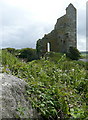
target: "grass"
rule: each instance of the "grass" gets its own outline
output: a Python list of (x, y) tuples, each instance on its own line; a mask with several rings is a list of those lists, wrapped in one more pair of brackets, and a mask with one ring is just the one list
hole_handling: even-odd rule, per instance
[(85, 59), (88, 58), (88, 53), (81, 53), (81, 58)]
[(3, 51), (2, 56), (2, 63), (4, 67), (3, 72), (6, 72), (17, 76), (18, 77), (23, 79), (23, 77), (28, 84), (28, 86), (26, 89), (28, 98), (31, 102), (32, 106), (37, 109), (37, 110), (41, 115), (44, 119), (48, 120), (63, 119), (87, 119), (88, 117), (88, 110), (87, 112), (88, 106), (88, 86), (87, 82), (88, 78), (88, 73), (87, 75), (88, 70), (86, 66), (86, 63), (81, 61), (72, 61), (67, 59), (65, 55), (57, 54), (55, 56), (55, 53), (51, 55), (40, 60), (35, 60), (31, 62), (27, 63), (24, 63), (9, 53), (5, 51)]

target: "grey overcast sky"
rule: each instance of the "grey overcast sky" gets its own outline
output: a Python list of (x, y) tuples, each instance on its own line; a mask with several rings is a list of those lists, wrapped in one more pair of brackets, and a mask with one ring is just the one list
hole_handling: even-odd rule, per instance
[(67, 6), (71, 3), (76, 7), (77, 11), (77, 48), (82, 51), (85, 51), (86, 49), (86, 4), (87, 0), (47, 0), (0, 0), (0, 49), (1, 47), (5, 48), (7, 47), (20, 48), (24, 48), (28, 47), (31, 48), (35, 48), (36, 46), (36, 41), (44, 36), (44, 34), (46, 34), (50, 32), (50, 31), (54, 29), (54, 25), (55, 25), (58, 18), (65, 14), (66, 11), (65, 10)]

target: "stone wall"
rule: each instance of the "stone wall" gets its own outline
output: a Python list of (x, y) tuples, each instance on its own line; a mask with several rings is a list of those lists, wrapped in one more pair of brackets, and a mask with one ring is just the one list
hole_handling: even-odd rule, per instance
[(62, 52), (66, 53), (69, 49), (70, 46), (75, 47), (77, 47), (77, 41), (76, 32), (77, 34), (76, 27), (76, 9), (72, 4), (68, 4), (70, 5), (66, 8), (66, 14), (60, 18), (56, 20), (58, 21), (56, 23), (54, 29), (55, 30), (53, 30), (48, 34), (43, 37), (43, 38), (38, 40), (36, 46), (37, 51), (39, 55), (39, 56), (43, 56), (46, 52), (49, 52), (48, 49), (47, 45), (48, 47), (48, 43), (50, 47), (50, 51), (55, 52), (60, 52), (64, 53)]

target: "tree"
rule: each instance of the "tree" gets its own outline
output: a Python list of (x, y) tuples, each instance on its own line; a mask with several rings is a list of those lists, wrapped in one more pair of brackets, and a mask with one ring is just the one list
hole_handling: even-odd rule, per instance
[(74, 47), (70, 47), (69, 50), (66, 55), (68, 55), (66, 56), (73, 60), (78, 60), (80, 57), (80, 53), (78, 49)]

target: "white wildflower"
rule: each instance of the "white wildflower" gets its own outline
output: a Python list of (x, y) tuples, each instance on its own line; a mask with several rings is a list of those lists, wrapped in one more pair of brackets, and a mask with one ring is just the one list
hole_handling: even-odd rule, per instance
[(74, 71), (74, 69), (71, 70)]

